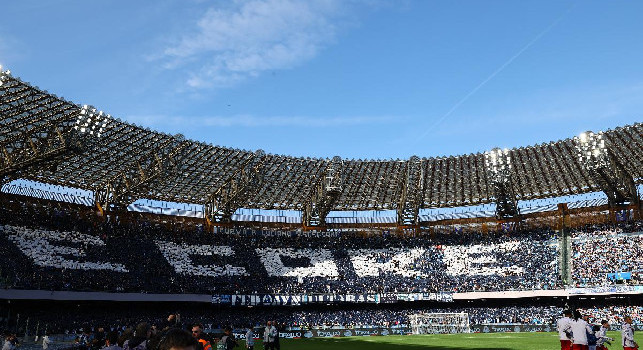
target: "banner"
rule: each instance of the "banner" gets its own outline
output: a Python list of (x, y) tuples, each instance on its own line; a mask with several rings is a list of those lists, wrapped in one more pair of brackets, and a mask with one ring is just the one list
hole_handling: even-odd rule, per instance
[(302, 304), (302, 295), (276, 295), (264, 294), (258, 295), (230, 295), (230, 304), (233, 306), (296, 306)]
[(213, 295), (212, 298), (212, 303), (215, 304), (226, 305), (230, 305), (231, 303), (231, 295)]
[(635, 292), (642, 293), (643, 291), (643, 286), (605, 286), (601, 287), (581, 288), (571, 288), (566, 290), (570, 295), (575, 294), (593, 294), (610, 293), (614, 294), (625, 293), (631, 293)]
[(280, 337), (293, 339), (300, 338), (319, 338), (342, 337), (365, 336), (377, 336), (400, 335), (406, 335), (411, 333), (411, 328), (374, 328), (370, 329), (364, 328), (359, 328), (357, 329), (318, 329), (287, 332), (280, 332)]
[(608, 273), (607, 275), (608, 279), (613, 280), (630, 280), (631, 278), (631, 272), (618, 272), (614, 273)]
[(239, 306), (296, 306), (304, 304), (322, 304), (345, 303), (390, 303), (416, 301), (428, 301), (449, 302), (453, 301), (453, 293), (386, 293), (384, 294), (314, 294), (310, 295), (270, 294), (238, 295), (213, 295), (211, 299), (213, 304)]
[[(526, 325), (522, 324), (475, 324), (470, 326), (472, 333), (497, 333), (512, 332), (516, 333), (521, 332), (556, 332), (556, 325), (534, 325), (530, 324)], [(621, 331), (621, 324), (611, 324), (610, 327), (612, 331)], [(632, 324), (633, 328), (637, 331), (643, 330), (643, 324)]]
[(316, 295), (308, 295), (308, 302), (311, 303), (373, 303), (377, 303), (380, 298), (375, 294), (320, 294)]
[[(296, 339), (342, 337), (367, 336), (407, 335), (412, 333), (410, 328), (358, 328), (356, 329), (322, 329), (300, 330), (286, 330), (278, 332), (281, 339)], [(246, 330), (241, 329), (236, 329), (232, 332), (237, 340), (241, 340), (245, 339)], [(253, 331), (255, 340), (260, 342), (263, 338), (263, 328), (256, 328)], [(222, 330), (215, 330), (214, 333), (219, 334), (223, 332)]]
[(476, 324), (471, 326), (471, 332), (476, 333), (487, 333), (522, 332), (552, 332), (556, 331), (556, 325), (533, 325), (511, 324)]
[(393, 293), (383, 293), (385, 294), (380, 294), (380, 302), (383, 303), (393, 303), (397, 302), (397, 295)]

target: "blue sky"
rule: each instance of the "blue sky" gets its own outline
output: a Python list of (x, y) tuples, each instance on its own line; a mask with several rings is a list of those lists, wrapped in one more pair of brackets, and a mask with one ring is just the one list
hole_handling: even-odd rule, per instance
[(573, 136), (585, 130), (597, 131), (642, 121), (643, 105), (643, 1), (442, 1), (326, 0), (204, 1), (200, 0), (114, 1), (57, 1), (23, 0), (3, 2), (0, 26), (0, 63), (20, 78), (77, 103), (90, 104), (114, 116), (153, 129), (219, 145), (299, 156), (383, 159), (451, 155), (483, 151), (496, 147), (525, 146)]

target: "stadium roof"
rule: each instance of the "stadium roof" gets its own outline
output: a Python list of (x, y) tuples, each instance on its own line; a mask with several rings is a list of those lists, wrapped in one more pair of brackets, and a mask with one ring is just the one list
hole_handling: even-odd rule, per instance
[[(323, 159), (294, 157), (222, 147), (185, 139), (180, 135), (169, 135), (114, 119), (90, 106), (81, 106), (39, 89), (14, 77), (7, 70), (0, 74), (0, 173), (3, 183), (19, 178), (94, 191), (100, 203), (126, 205), (140, 198), (172, 202), (208, 204), (234, 211), (239, 208), (322, 211), (326, 213), (330, 210), (385, 210), (414, 205), (418, 208), (460, 207), (497, 202), (499, 181), (491, 170), (486, 153), (401, 160)], [(503, 155), (512, 163), (506, 176), (510, 181), (507, 188), (517, 200), (548, 198), (606, 190), (606, 184), (579, 158), (578, 137), (508, 150)], [(637, 123), (601, 133), (605, 148), (620, 172), (636, 184), (643, 184), (643, 124)]]

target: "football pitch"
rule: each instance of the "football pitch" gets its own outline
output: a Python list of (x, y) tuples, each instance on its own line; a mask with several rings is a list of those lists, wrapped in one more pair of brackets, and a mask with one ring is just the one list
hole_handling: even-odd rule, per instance
[[(532, 350), (561, 349), (557, 333), (505, 333), (427, 335), (407, 336), (375, 336), (363, 337), (329, 338), (298, 339), (294, 340), (288, 339), (281, 339), (281, 349), (286, 350), (317, 350), (328, 349), (339, 350), (360, 349), (369, 350), (399, 349), (403, 350), (436, 349), (455, 350), (459, 349), (508, 350)], [(609, 332), (608, 336), (616, 339), (608, 349), (623, 349), (620, 345), (620, 332)], [(642, 343), (641, 335), (637, 333), (636, 338), (637, 342)], [(261, 342), (257, 342), (255, 349), (263, 349)], [(244, 343), (241, 348), (246, 348)]]

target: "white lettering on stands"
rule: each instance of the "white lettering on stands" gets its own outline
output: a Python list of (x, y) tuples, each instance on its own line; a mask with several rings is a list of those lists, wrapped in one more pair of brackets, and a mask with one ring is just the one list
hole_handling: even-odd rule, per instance
[(233, 256), (234, 252), (232, 248), (228, 246), (195, 245), (179, 244), (167, 241), (154, 241), (165, 258), (174, 268), (176, 272), (183, 275), (202, 276), (248, 276), (245, 267), (238, 267), (227, 264), (223, 266), (211, 265), (195, 265), (190, 257), (191, 255), (208, 256)]
[[(26, 255), (32, 259), (36, 265), (44, 267), (52, 267), (64, 269), (89, 270), (109, 270), (119, 272), (128, 272), (124, 265), (115, 263), (105, 262), (99, 262), (81, 261), (68, 258), (70, 256), (81, 258), (86, 257), (86, 250), (91, 246), (105, 246), (104, 241), (97, 237), (76, 232), (64, 232), (29, 229), (21, 227), (5, 226), (0, 226), (0, 230), (6, 233), (9, 239), (15, 243), (22, 251)], [(55, 244), (57, 243), (64, 244), (65, 242), (80, 245), (80, 247), (73, 247)]]
[(337, 331), (317, 331), (318, 337), (339, 337), (341, 336), (341, 332)]
[(426, 249), (420, 248), (406, 249), (393, 248), (389, 249), (369, 249), (349, 250), (348, 253), (356, 273), (359, 277), (372, 276), (378, 276), (382, 273), (388, 273), (401, 275), (405, 277), (426, 277), (421, 271), (414, 269), (414, 263), (424, 255)]
[(479, 275), (499, 275), (503, 276), (521, 274), (523, 273), (523, 268), (515, 265), (511, 266), (503, 266), (498, 262), (497, 255), (508, 254), (517, 251), (520, 244), (517, 240), (499, 244), (458, 246), (442, 246), (444, 255), (443, 260), (447, 266), (447, 273), (453, 276), (464, 275), (472, 276)]
[[(298, 277), (320, 277), (333, 278), (339, 276), (336, 264), (333, 259), (333, 255), (331, 251), (326, 249), (302, 249), (280, 248), (258, 248), (256, 250), (269, 276)], [(288, 267), (284, 265), (281, 256), (285, 256), (298, 259), (305, 258), (310, 259), (310, 266), (306, 267)]]

